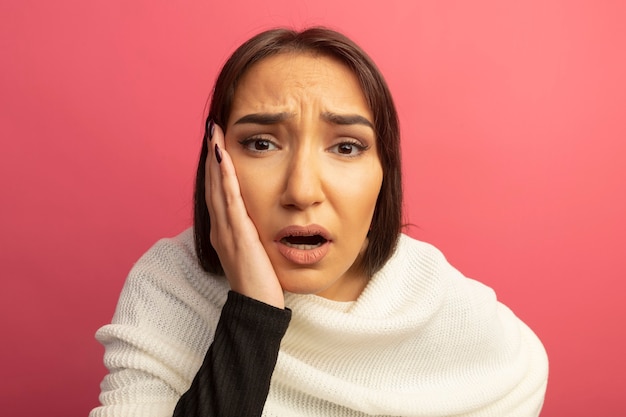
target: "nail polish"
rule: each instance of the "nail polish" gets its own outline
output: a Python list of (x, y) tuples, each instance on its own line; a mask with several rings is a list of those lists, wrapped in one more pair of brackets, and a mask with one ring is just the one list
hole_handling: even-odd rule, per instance
[(212, 140), (213, 134), (214, 136), (215, 125), (214, 121), (211, 119), (208, 124), (208, 132), (209, 140)]
[(218, 163), (219, 164), (221, 164), (222, 160), (222, 155), (221, 151), (219, 147), (216, 142), (215, 147), (215, 156)]

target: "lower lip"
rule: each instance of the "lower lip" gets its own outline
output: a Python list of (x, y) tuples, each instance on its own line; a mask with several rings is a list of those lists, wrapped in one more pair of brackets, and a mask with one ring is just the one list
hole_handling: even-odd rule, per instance
[(278, 241), (277, 246), (280, 253), (288, 260), (293, 263), (300, 265), (312, 265), (322, 260), (328, 252), (330, 243), (328, 241), (321, 245), (312, 249), (306, 249), (306, 250), (294, 248), (286, 245)]

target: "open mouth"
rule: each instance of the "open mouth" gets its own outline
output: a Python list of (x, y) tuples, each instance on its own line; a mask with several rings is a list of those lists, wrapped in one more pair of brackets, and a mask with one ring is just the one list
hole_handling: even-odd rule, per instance
[(298, 265), (307, 266), (316, 264), (324, 259), (329, 252), (332, 241), (332, 237), (324, 227), (315, 224), (305, 225), (306, 226), (296, 225), (288, 226), (279, 231), (275, 239), (278, 251), (290, 262)]
[(298, 235), (296, 236), (292, 235), (286, 236), (280, 239), (281, 243), (291, 248), (303, 250), (311, 250), (319, 247), (326, 243), (328, 240), (321, 235), (317, 234), (312, 235)]

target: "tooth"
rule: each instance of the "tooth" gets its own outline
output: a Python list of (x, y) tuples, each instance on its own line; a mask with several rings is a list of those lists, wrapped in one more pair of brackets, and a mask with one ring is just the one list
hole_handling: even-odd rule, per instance
[(286, 245), (290, 247), (302, 250), (310, 250), (320, 246), (319, 244), (315, 245), (296, 244), (288, 243), (290, 242), (285, 242)]

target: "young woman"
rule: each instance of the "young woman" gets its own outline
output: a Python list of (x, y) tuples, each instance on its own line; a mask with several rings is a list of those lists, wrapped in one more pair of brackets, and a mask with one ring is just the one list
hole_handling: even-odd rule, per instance
[(215, 84), (197, 173), (194, 228), (174, 238), (161, 240), (136, 264), (127, 279), (112, 323), (99, 330), (96, 337), (106, 346), (105, 363), (111, 372), (102, 382), (101, 405), (90, 416), (450, 416), (537, 416), (541, 410), (547, 381), (547, 356), (538, 338), (508, 309), (497, 301), (492, 290), (456, 271), (434, 247), (401, 234), (401, 186), (398, 121), (390, 92), (376, 67), (360, 48), (338, 32), (317, 28), (302, 31), (274, 30), (261, 33), (240, 46), (226, 63)]

